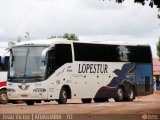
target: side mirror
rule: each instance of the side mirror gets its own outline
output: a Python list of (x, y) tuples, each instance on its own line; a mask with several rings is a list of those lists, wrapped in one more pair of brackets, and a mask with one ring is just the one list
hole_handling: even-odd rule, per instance
[(47, 57), (45, 56), (41, 56), (41, 61), (45, 63), (47, 61)]
[(41, 61), (45, 63), (44, 64), (46, 63), (48, 58), (47, 55), (50, 50), (54, 48), (51, 47), (49, 48), (47, 48), (42, 51), (41, 57)]
[(41, 58), (41, 60), (44, 64), (45, 65), (47, 61), (47, 54), (48, 48), (47, 48), (43, 50), (41, 56), (40, 60)]

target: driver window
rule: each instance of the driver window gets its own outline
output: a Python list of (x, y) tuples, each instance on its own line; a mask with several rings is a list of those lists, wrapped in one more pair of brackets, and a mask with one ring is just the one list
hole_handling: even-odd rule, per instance
[(51, 49), (53, 50), (48, 51), (48, 55), (47, 68), (47, 79), (55, 70), (55, 50)]

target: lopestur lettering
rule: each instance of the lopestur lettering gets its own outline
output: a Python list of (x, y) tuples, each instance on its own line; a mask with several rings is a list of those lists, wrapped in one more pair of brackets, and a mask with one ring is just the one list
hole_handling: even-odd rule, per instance
[(108, 65), (106, 64), (79, 64), (78, 73), (107, 73)]

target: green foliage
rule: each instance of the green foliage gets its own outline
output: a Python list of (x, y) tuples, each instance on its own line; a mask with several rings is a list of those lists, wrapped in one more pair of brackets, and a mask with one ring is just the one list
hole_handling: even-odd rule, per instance
[(65, 33), (63, 36), (52, 36), (46, 39), (59, 38), (65, 38), (69, 40), (79, 41), (77, 40), (79, 40), (77, 36), (74, 34)]
[(63, 36), (63, 38), (65, 38), (69, 40), (79, 41), (77, 40), (79, 40), (77, 36), (74, 34), (65, 33)]
[[(149, 1), (149, 6), (153, 8), (154, 4), (159, 10), (160, 8), (160, 1), (158, 0), (134, 0), (135, 3), (139, 3), (143, 5), (145, 5), (145, 3)], [(118, 3), (121, 3), (125, 1), (126, 0), (108, 0), (110, 1), (114, 1)], [(106, 0), (101, 0), (104, 1)]]
[[(134, 0), (134, 3), (139, 3), (142, 4), (144, 6), (146, 4), (146, 2), (149, 2), (149, 5), (151, 8), (153, 8), (153, 6), (156, 6), (160, 12), (160, 0)], [(120, 3), (124, 2), (125, 0), (109, 0), (109, 1), (115, 1), (115, 2)], [(160, 19), (160, 14), (158, 14), (158, 16), (157, 15), (158, 19)], [(106, 1), (106, 0), (99, 0), (99, 1)], [(127, 1), (127, 0), (126, 0)]]
[(68, 39), (70, 35), (68, 34), (70, 33), (65, 33), (63, 36), (63, 38), (67, 38)]
[(159, 58), (160, 60), (160, 37), (157, 45), (157, 55)]

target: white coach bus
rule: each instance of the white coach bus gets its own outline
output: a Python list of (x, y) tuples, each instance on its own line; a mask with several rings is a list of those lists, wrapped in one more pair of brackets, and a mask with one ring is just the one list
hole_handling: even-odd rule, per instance
[(8, 102), (7, 91), (6, 89), (7, 85), (7, 79), (8, 67), (9, 63), (8, 65), (9, 59), (9, 50), (1, 50), (0, 53), (0, 104), (6, 104)]
[(142, 95), (153, 94), (152, 81), (152, 59), (151, 50), (149, 45), (143, 44), (109, 43), (92, 43), (78, 42), (66, 40), (54, 39), (49, 40), (29, 41), (30, 42), (21, 43), (16, 45), (10, 49), (11, 56), (10, 57), (10, 62), (8, 80), (8, 96), (10, 100), (25, 100), (27, 105), (33, 105), (36, 101), (47, 100), (54, 100), (61, 104), (65, 104), (67, 101), (67, 99), (77, 98), (81, 99), (83, 103), (91, 103), (92, 98), (94, 102), (103, 102), (108, 101), (108, 98), (114, 98), (116, 102), (123, 101), (133, 101), (136, 96)]

